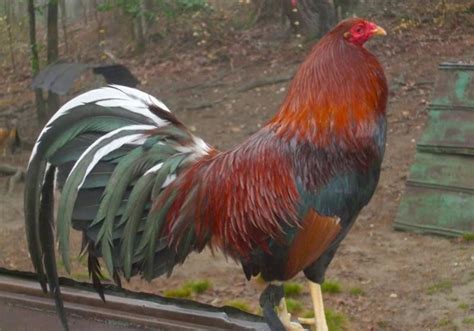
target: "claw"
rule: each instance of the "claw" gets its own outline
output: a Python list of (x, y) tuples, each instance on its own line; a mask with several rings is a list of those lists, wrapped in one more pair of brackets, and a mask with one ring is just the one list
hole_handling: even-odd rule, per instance
[(284, 326), (287, 331), (303, 331), (305, 330), (301, 324), (300, 323), (291, 321), (291, 314), (288, 312), (285, 298), (283, 297), (280, 302), (279, 306), (277, 308), (278, 317)]
[(303, 324), (310, 325), (316, 325), (316, 321), (315, 318), (306, 318), (298, 317), (298, 321)]

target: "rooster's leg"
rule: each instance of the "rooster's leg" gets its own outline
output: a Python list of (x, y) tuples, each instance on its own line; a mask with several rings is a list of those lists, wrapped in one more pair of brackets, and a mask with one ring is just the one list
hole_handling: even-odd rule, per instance
[[(310, 291), (313, 303), (314, 315), (315, 315), (314, 322), (317, 331), (328, 331), (328, 328), (325, 315), (321, 287), (319, 284), (309, 281)], [(310, 319), (300, 319), (301, 322), (309, 324), (314, 324)]]
[[(283, 286), (280, 284), (270, 284), (262, 293), (260, 297), (260, 302), (265, 320), (272, 331), (301, 331), (305, 329), (299, 324), (291, 321), (291, 316), (288, 312), (284, 295)], [(278, 314), (274, 311), (276, 307)]]
[(260, 297), (260, 305), (263, 311), (263, 315), (267, 323), (272, 331), (286, 331), (284, 326), (275, 311), (275, 307), (279, 304), (284, 295), (283, 286), (279, 285), (270, 284), (266, 288), (262, 293)]
[(291, 321), (291, 314), (288, 312), (285, 298), (284, 297), (280, 300), (280, 304), (277, 308), (279, 318), (282, 323), (286, 329), (288, 331), (303, 331), (304, 329), (300, 323), (294, 322)]

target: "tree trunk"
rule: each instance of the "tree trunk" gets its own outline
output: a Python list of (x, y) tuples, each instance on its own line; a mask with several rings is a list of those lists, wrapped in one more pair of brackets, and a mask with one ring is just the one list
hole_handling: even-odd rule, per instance
[[(101, 45), (102, 41), (103, 41), (105, 36), (105, 32), (103, 28), (103, 21), (102, 17), (99, 13), (98, 10), (94, 10), (94, 17), (96, 22), (97, 28), (97, 32), (98, 44)], [(98, 6), (99, 5), (97, 0), (93, 0), (94, 7), (97, 8)]]
[(258, 24), (258, 22), (263, 22), (274, 21), (282, 17), (282, 7), (284, 0), (253, 0), (252, 3), (254, 8), (255, 16), (255, 20)]
[(7, 0), (4, 4), (4, 8), (6, 20), (6, 28), (8, 36), (9, 50), (10, 51), (11, 63), (13, 71), (16, 71), (16, 64), (14, 52), (13, 42), (12, 27), (11, 23), (14, 18), (11, 16), (13, 16), (14, 8), (12, 8), (10, 3)]
[[(40, 69), (39, 62), (38, 50), (36, 38), (36, 17), (35, 13), (34, 0), (27, 0), (28, 2), (29, 31), (30, 44), (31, 54), (31, 63), (32, 75), (33, 77), (37, 75)], [(35, 89), (35, 99), (37, 115), (37, 118), (40, 124), (45, 123), (48, 117), (46, 113), (45, 104), (43, 96), (41, 89)]]
[(334, 4), (337, 18), (338, 21), (350, 16), (354, 14), (359, 2), (358, 0), (334, 0)]
[(85, 3), (84, 5), (84, 0), (78, 0), (82, 8), (84, 21), (87, 26), (88, 22), (88, 20), (87, 7)]
[[(154, 19), (151, 19), (145, 15), (143, 15), (144, 29), (144, 34), (147, 41), (149, 36), (149, 35), (155, 21)], [(154, 4), (154, 0), (144, 0), (143, 3), (143, 11), (146, 15), (146, 13), (155, 12)]]
[(68, 39), (67, 26), (67, 13), (65, 0), (59, 0), (60, 9), (61, 13), (61, 23), (63, 35), (64, 42), (65, 44), (65, 52), (68, 53), (69, 49)]
[[(47, 8), (48, 8), (47, 15), (47, 63), (52, 64), (58, 60), (58, 0), (49, 0)], [(55, 93), (48, 91), (48, 115), (50, 116), (55, 113), (59, 106), (59, 96)]]
[(142, 11), (138, 16), (133, 19), (134, 23), (134, 30), (135, 46), (135, 50), (140, 54), (144, 52), (145, 50), (146, 45), (141, 16), (143, 15)]
[(308, 38), (313, 39), (311, 38), (321, 37), (331, 29), (336, 24), (336, 18), (333, 0), (283, 0), (283, 9), (295, 31), (295, 32), (303, 34)]

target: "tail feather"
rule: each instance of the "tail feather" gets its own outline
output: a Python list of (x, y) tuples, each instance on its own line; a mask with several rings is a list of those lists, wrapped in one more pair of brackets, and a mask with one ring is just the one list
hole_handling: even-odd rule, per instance
[(63, 303), (58, 279), (58, 275), (56, 265), (54, 246), (54, 199), (53, 195), (54, 183), (54, 167), (48, 165), (43, 185), (41, 195), (41, 200), (39, 214), (39, 226), (40, 230), (39, 237), (43, 254), (43, 260), (48, 282), (50, 292), (51, 292), (55, 300), (58, 313), (64, 329), (68, 331), (68, 326)]
[(44, 161), (40, 161), (35, 158), (33, 158), (28, 169), (25, 180), (25, 186), (24, 203), (25, 227), (28, 246), (32, 262), (42, 289), (44, 293), (47, 293), (47, 279), (45, 273), (42, 259), (43, 253), (42, 246), (40, 245), (39, 230), (40, 197), (47, 163)]
[(147, 131), (154, 128), (147, 125), (133, 125), (115, 130), (103, 136), (88, 148), (77, 161), (74, 166), (65, 182), (61, 196), (57, 215), (58, 219), (58, 237), (59, 247), (66, 270), (70, 272), (69, 247), (69, 231), (71, 224), (73, 211), (78, 192), (87, 176), (90, 172), (103, 156), (127, 143), (135, 143), (139, 142)]
[(90, 276), (99, 296), (104, 300), (99, 259), (103, 258), (107, 268), (116, 283), (120, 283), (119, 273), (128, 278), (138, 273), (144, 273), (147, 280), (170, 271), (183, 257), (168, 246), (168, 238), (162, 236), (161, 230), (166, 220), (166, 214), (175, 199), (176, 192), (163, 193), (168, 185), (190, 164), (207, 153), (209, 148), (205, 143), (191, 134), (169, 111), (164, 104), (147, 94), (134, 89), (118, 86), (110, 86), (88, 92), (67, 102), (50, 120), (41, 133), (33, 149), (27, 172), (25, 191), (25, 225), (31, 258), (43, 290), (47, 292), (47, 284), (55, 300), (63, 325), (68, 328), (60, 291), (55, 259), (54, 241), (53, 198), (54, 186), (61, 191), (57, 213), (56, 237), (59, 244), (59, 251), (66, 269), (70, 271), (69, 248), (70, 226), (83, 232), (83, 252), (88, 254), (88, 265)]
[(99, 295), (101, 299), (105, 302), (105, 298), (104, 291), (101, 281), (102, 276), (100, 264), (96, 255), (93, 248), (94, 243), (89, 241), (86, 245), (87, 245), (88, 255), (88, 271), (93, 283), (94, 288)]

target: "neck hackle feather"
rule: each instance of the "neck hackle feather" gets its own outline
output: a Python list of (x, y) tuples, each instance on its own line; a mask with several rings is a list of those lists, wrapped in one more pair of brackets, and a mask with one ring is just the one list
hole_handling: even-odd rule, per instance
[(310, 142), (316, 146), (323, 147), (337, 140), (349, 144), (355, 143), (357, 137), (372, 136), (377, 120), (384, 115), (387, 96), (387, 87), (383, 70), (377, 59), (368, 51), (364, 47), (348, 43), (343, 37), (345, 32), (360, 19), (349, 19), (340, 24), (317, 43), (297, 72), (279, 112), (270, 122), (270, 126), (276, 129), (279, 136), (284, 139), (295, 139), (299, 142)]

